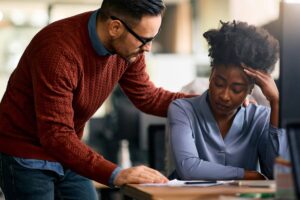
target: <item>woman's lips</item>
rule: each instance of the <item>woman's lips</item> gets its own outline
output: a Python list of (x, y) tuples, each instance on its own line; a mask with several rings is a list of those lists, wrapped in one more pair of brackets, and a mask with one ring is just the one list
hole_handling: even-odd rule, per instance
[(226, 111), (230, 109), (230, 106), (222, 104), (223, 103), (216, 103), (216, 107), (221, 110), (224, 111)]

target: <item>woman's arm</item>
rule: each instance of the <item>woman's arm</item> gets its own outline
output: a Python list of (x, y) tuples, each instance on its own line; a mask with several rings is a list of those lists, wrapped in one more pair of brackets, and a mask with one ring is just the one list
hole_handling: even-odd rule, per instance
[(273, 178), (273, 167), (275, 158), (279, 155), (288, 155), (288, 145), (286, 133), (284, 129), (278, 129), (279, 109), (279, 93), (276, 85), (274, 81), (270, 75), (260, 71), (249, 68), (243, 65), (245, 73), (251, 77), (255, 79), (255, 83), (260, 87), (263, 93), (269, 101), (271, 109), (270, 118), (270, 125), (264, 126), (263, 134), (260, 139), (259, 146), (259, 157), (262, 173), (268, 176), (268, 178)]

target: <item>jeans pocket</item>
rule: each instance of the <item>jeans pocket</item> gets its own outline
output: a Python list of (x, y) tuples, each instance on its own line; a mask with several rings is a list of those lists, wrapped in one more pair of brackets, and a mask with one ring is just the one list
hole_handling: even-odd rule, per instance
[(12, 156), (2, 153), (0, 153), (0, 161), (1, 171), (0, 169), (1, 187), (2, 191), (8, 199), (19, 199), (16, 195), (14, 175), (14, 161), (13, 163), (14, 158)]

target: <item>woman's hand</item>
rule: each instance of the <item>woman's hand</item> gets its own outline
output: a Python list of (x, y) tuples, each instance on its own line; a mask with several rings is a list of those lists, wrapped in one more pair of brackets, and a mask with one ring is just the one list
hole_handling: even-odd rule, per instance
[(270, 76), (272, 75), (256, 70), (255, 70), (244, 65), (242, 65), (246, 74), (255, 80), (255, 82), (261, 89), (263, 93), (269, 101), (270, 103), (271, 104), (275, 102), (278, 103), (279, 101), (279, 92), (276, 85), (274, 79)]
[(271, 108), (270, 122), (274, 127), (278, 127), (279, 115), (279, 92), (275, 83), (275, 82), (272, 77), (268, 74), (248, 67), (243, 64), (242, 65), (246, 74), (251, 77), (255, 79), (255, 82), (261, 89), (266, 98), (269, 100)]
[(245, 170), (244, 176), (243, 179), (246, 180), (267, 180), (267, 178), (262, 174), (256, 171), (251, 171)]

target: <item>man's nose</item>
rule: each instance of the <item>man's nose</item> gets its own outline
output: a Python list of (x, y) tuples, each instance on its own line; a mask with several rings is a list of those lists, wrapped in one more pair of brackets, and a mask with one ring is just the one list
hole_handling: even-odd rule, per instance
[(152, 41), (151, 41), (147, 43), (141, 47), (144, 52), (150, 52), (152, 47)]

